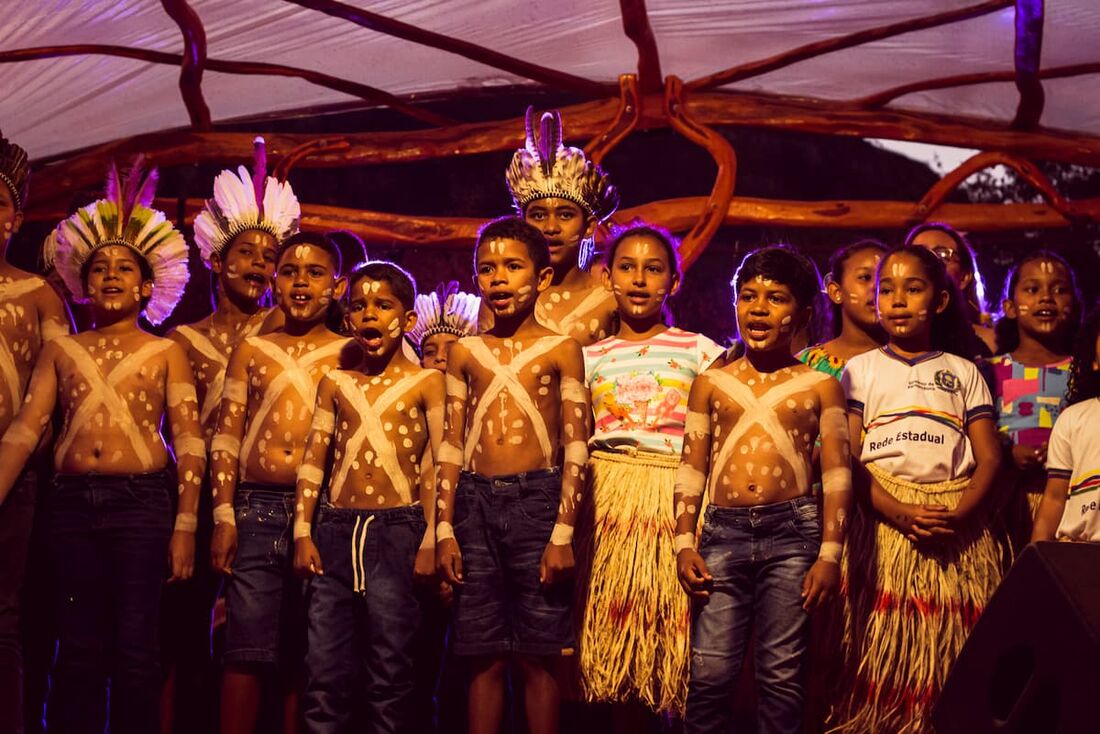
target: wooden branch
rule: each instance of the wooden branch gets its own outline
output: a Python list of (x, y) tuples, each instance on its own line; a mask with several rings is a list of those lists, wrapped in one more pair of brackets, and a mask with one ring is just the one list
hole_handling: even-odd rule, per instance
[[(360, 98), (369, 103), (386, 106), (415, 119), (437, 126), (445, 126), (455, 124), (453, 119), (410, 104), (401, 98), (370, 86), (310, 70), (262, 62), (232, 61), (206, 58), (206, 69), (223, 73), (246, 75), (265, 75), (298, 78), (313, 84)], [(119, 46), (95, 44), (78, 44), (76, 45), (40, 47), (0, 51), (0, 63), (9, 63), (46, 58), (82, 55), (105, 55), (135, 59), (154, 63), (180, 65), (184, 57), (178, 54)]]
[[(928, 218), (934, 212), (921, 212), (917, 203), (890, 201), (787, 201), (734, 196), (721, 223), (725, 226), (751, 226), (834, 229), (906, 229)], [(470, 247), (476, 238), (477, 230), (488, 218), (426, 217), (392, 214), (339, 207), (302, 204), (302, 227), (308, 230), (348, 229), (372, 245), (432, 247)], [(1074, 224), (1048, 204), (964, 204), (944, 203), (934, 210), (935, 218), (967, 231), (999, 232), (1061, 228)], [(697, 223), (699, 211), (708, 203), (704, 196), (659, 201), (619, 211), (612, 217), (616, 223), (623, 224), (639, 218), (659, 224), (676, 233), (686, 232)], [(71, 213), (60, 208), (43, 206), (36, 202), (26, 213), (26, 221), (56, 222)], [(1074, 210), (1094, 222), (1100, 221), (1100, 198), (1073, 201)], [(187, 199), (184, 208), (189, 226), (203, 205), (203, 199)], [(158, 199), (154, 205), (165, 211), (178, 211), (177, 199)]]
[[(702, 124), (754, 127), (846, 136), (906, 140), (1008, 152), (1026, 158), (1100, 166), (1100, 137), (1052, 130), (1018, 131), (987, 121), (890, 110), (866, 111), (849, 104), (755, 94), (692, 94), (686, 102), (690, 115)], [(74, 190), (99, 185), (110, 160), (122, 160), (144, 152), (159, 167), (198, 163), (228, 165), (251, 159), (253, 133), (175, 131), (149, 134), (108, 143), (63, 161), (36, 170), (33, 179), (34, 199), (43, 203), (55, 199), (68, 200)], [(522, 119), (516, 118), (504, 121), (467, 124), (423, 131), (344, 134), (350, 146), (344, 153), (322, 153), (303, 160), (300, 165), (315, 168), (409, 162), (514, 149), (524, 144)], [(607, 98), (561, 109), (570, 140), (590, 140), (606, 131), (620, 104)], [(265, 134), (270, 155), (285, 155), (299, 146), (316, 139), (314, 134)], [(659, 128), (669, 125), (661, 112), (662, 97), (639, 97), (640, 127)]]
[(620, 0), (621, 13), (624, 32), (637, 48), (638, 54), (638, 76), (642, 92), (647, 94), (658, 93), (662, 90), (662, 77), (657, 44), (649, 21), (645, 0)]
[(300, 145), (282, 158), (276, 166), (272, 174), (278, 181), (286, 181), (291, 169), (301, 161), (312, 155), (342, 151), (347, 151), (350, 147), (350, 143), (345, 139), (329, 139), (321, 138)]
[(184, 47), (179, 84), (182, 96), (194, 129), (199, 130), (209, 130), (212, 126), (210, 110), (203, 97), (201, 84), (206, 58), (206, 39), (204, 27), (197, 13), (188, 5), (187, 0), (161, 0), (166, 12), (178, 25), (183, 35)]
[(994, 12), (1013, 5), (1013, 0), (987, 0), (976, 4), (954, 10), (916, 18), (803, 45), (768, 58), (737, 65), (690, 82), (686, 85), (689, 90), (709, 90), (737, 81), (768, 73), (795, 63), (836, 51), (903, 34), (965, 20)]
[[(856, 100), (852, 100), (852, 104), (864, 109), (875, 109), (883, 107), (899, 97), (917, 92), (990, 83), (1015, 81), (1017, 74), (1013, 71), (998, 71), (957, 75), (915, 82), (891, 88)], [(1038, 72), (1039, 79), (1048, 79), (1072, 77), (1100, 73), (1100, 62), (1094, 62), (1046, 68)]]
[(518, 76), (579, 94), (586, 97), (601, 97), (615, 93), (612, 85), (596, 82), (518, 59), (475, 44), (429, 31), (335, 0), (286, 0), (288, 2), (346, 20), (374, 31), (465, 57), (474, 61)]
[(708, 151), (717, 165), (717, 172), (711, 193), (703, 207), (695, 224), (681, 242), (680, 251), (683, 267), (688, 268), (697, 259), (721, 225), (733, 195), (736, 178), (737, 164), (735, 152), (726, 138), (716, 131), (701, 124), (690, 115), (683, 99), (683, 83), (678, 77), (670, 76), (666, 82), (665, 113), (675, 131)]
[(585, 151), (589, 158), (598, 165), (602, 163), (605, 156), (635, 129), (641, 116), (641, 96), (638, 89), (637, 76), (632, 74), (620, 75), (620, 101), (615, 117), (603, 133), (592, 139), (585, 147)]
[(1086, 210), (1079, 210), (1076, 203), (1067, 201), (1057, 190), (1047, 176), (1036, 166), (1028, 160), (1000, 152), (987, 152), (977, 154), (969, 158), (931, 187), (917, 204), (918, 215), (926, 217), (939, 207), (949, 194), (974, 174), (996, 165), (1003, 165), (1013, 169), (1028, 183), (1038, 190), (1053, 209), (1069, 220), (1089, 216)]
[(1045, 100), (1045, 96), (1039, 74), (1043, 34), (1044, 4), (1043, 0), (1016, 0), (1014, 61), (1016, 75), (1015, 82), (1020, 95), (1016, 115), (1012, 125), (1015, 129), (1032, 129), (1038, 125), (1042, 115)]

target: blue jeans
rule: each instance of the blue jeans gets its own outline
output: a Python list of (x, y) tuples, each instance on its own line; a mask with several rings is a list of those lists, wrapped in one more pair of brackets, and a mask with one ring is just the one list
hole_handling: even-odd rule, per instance
[(266, 666), (278, 665), (284, 674), (296, 675), (304, 651), (305, 627), (301, 585), (293, 571), (293, 547), (291, 527), (295, 502), (294, 487), (242, 482), (235, 493), (234, 501), (238, 536), (238, 548), (225, 589), (227, 615), (223, 661), (228, 664), (258, 664)]
[(706, 510), (699, 551), (713, 577), (709, 598), (695, 609), (691, 635), (691, 670), (685, 720), (685, 734), (729, 732), (731, 699), (751, 632), (755, 632), (755, 663), (758, 693), (759, 734), (793, 733), (801, 731), (804, 694), (802, 673), (809, 632), (809, 616), (803, 611), (801, 593), (803, 578), (816, 559), (820, 545), (820, 526), (816, 501), (808, 496), (764, 506), (731, 508), (711, 505)]
[(82, 732), (102, 734), (109, 718), (111, 734), (146, 733), (158, 731), (160, 675), (158, 653), (158, 619), (161, 590), (168, 573), (167, 551), (172, 528), (171, 495), (175, 486), (175, 471), (165, 470), (135, 475), (57, 475), (51, 504), (50, 551), (59, 616), (60, 644), (48, 709), (49, 731), (67, 734)]
[(308, 618), (307, 684), (302, 707), (306, 730), (312, 733), (350, 732), (357, 704), (366, 706), (363, 732), (414, 732), (414, 646), (423, 613), (414, 580), (414, 561), (427, 525), (421, 505), (371, 511), (337, 508), (322, 504), (313, 534), (325, 574), (312, 577), (305, 587)]
[(571, 595), (572, 585), (560, 583), (545, 589), (539, 579), (541, 558), (550, 538), (560, 504), (561, 472), (556, 468), (506, 476), (487, 477), (463, 471), (455, 498), (454, 531), (462, 555), (464, 583), (455, 590), (455, 654), (500, 656), (510, 652), (530, 656), (552, 656), (574, 647)]

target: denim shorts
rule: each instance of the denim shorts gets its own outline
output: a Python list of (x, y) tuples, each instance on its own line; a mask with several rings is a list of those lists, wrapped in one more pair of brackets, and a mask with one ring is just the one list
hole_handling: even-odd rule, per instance
[(293, 571), (293, 554), (292, 525), (295, 501), (294, 487), (242, 481), (236, 492), (234, 500), (238, 539), (238, 549), (225, 590), (227, 618), (226, 624), (224, 662), (275, 664), (298, 666), (304, 653), (305, 639), (305, 622), (301, 586)]
[(559, 467), (514, 475), (489, 478), (469, 472), (462, 473), (456, 494), (453, 529), (461, 552), (464, 583), (455, 592), (455, 653), (462, 655), (497, 655), (511, 652), (533, 656), (547, 656), (570, 652), (574, 646), (571, 612), (572, 584), (562, 583), (543, 589), (539, 579), (540, 562), (557, 518), (560, 501), (561, 475)]

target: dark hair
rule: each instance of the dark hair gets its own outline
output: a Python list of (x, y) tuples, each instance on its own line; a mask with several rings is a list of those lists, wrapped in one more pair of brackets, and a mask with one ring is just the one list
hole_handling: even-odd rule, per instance
[(335, 241), (325, 234), (303, 231), (289, 237), (279, 246), (276, 258), (276, 268), (287, 251), (299, 245), (306, 245), (319, 248), (328, 253), (333, 262), (336, 277), (340, 277), (343, 273), (343, 260), (341, 251), (339, 246)]
[(1100, 371), (1092, 365), (1100, 357), (1097, 353), (1097, 340), (1100, 335), (1100, 306), (1095, 306), (1084, 319), (1077, 333), (1072, 355), (1069, 381), (1066, 394), (1067, 406), (1096, 397), (1100, 397)]
[(735, 272), (733, 282), (736, 297), (745, 283), (759, 277), (771, 280), (788, 286), (799, 306), (813, 308), (822, 288), (816, 264), (789, 245), (779, 244), (757, 249), (747, 254)]
[(349, 298), (359, 282), (365, 279), (389, 283), (391, 289), (406, 311), (413, 310), (417, 293), (415, 282), (411, 275), (406, 271), (392, 262), (384, 261), (368, 261), (359, 265), (351, 272), (349, 279), (348, 294)]
[(970, 320), (965, 317), (960, 291), (948, 273), (944, 264), (939, 257), (927, 249), (918, 245), (900, 245), (887, 251), (880, 262), (876, 278), (876, 289), (881, 278), (882, 271), (888, 259), (896, 255), (907, 254), (917, 258), (936, 293), (947, 291), (948, 303), (942, 312), (934, 314), (931, 320), (931, 345), (933, 349), (951, 353), (973, 360), (981, 353), (981, 345)]
[(939, 231), (947, 235), (955, 242), (957, 254), (965, 270), (972, 275), (971, 282), (961, 294), (965, 299), (965, 309), (970, 312), (966, 314), (970, 323), (978, 323), (979, 318), (986, 308), (985, 298), (986, 292), (984, 280), (978, 267), (976, 255), (967, 238), (961, 233), (950, 225), (942, 222), (929, 222), (918, 225), (910, 230), (905, 239), (905, 245), (911, 245), (916, 237), (925, 231)]
[(665, 252), (670, 267), (678, 278), (683, 276), (679, 251), (680, 242), (670, 232), (659, 226), (641, 222), (636, 222), (621, 228), (613, 229), (613, 237), (605, 254), (606, 265), (610, 268), (617, 250), (624, 240), (630, 237), (644, 237), (649, 238), (659, 243)]
[[(886, 245), (877, 239), (861, 239), (845, 246), (833, 252), (827, 262), (827, 271), (823, 280), (826, 285), (830, 282), (840, 284), (843, 277), (845, 265), (854, 254), (868, 250), (876, 250), (881, 253), (885, 253), (888, 249)], [(830, 302), (828, 311), (831, 317), (831, 338), (836, 338), (840, 336), (842, 328), (842, 314), (843, 304)]]
[(1019, 345), (1019, 332), (1017, 320), (1003, 314), (1003, 301), (1014, 300), (1014, 293), (1019, 281), (1020, 272), (1025, 264), (1041, 260), (1052, 260), (1062, 265), (1068, 273), (1074, 297), (1074, 311), (1070, 323), (1064, 331), (1064, 341), (1061, 347), (1062, 352), (1068, 354), (1072, 349), (1074, 334), (1080, 321), (1082, 297), (1073, 269), (1061, 255), (1046, 249), (1040, 249), (1026, 254), (1013, 265), (1006, 278), (1002, 296), (1002, 315), (995, 324), (995, 334), (1000, 353), (1013, 352)]
[(477, 253), (485, 242), (496, 239), (510, 239), (520, 242), (525, 246), (537, 272), (549, 266), (550, 262), (549, 246), (545, 237), (542, 232), (519, 216), (505, 216), (490, 221), (480, 229), (474, 251), (475, 273), (476, 267)]

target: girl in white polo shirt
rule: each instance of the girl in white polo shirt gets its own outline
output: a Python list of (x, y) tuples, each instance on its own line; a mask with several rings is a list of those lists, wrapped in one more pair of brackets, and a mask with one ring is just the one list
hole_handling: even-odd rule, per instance
[(908, 246), (890, 250), (877, 270), (877, 313), (889, 340), (884, 347), (851, 358), (842, 379), (848, 401), (853, 453), (862, 483), (862, 498), (849, 531), (844, 676), (831, 719), (836, 731), (911, 734), (927, 731), (929, 714), (948, 671), (978, 616), (1001, 579), (1001, 549), (990, 533), (983, 500), (991, 489), (1001, 458), (989, 392), (974, 363), (959, 355), (970, 340), (956, 291), (940, 259), (924, 248)]
[(1100, 542), (1100, 309), (1096, 309), (1086, 320), (1078, 336), (1078, 345), (1075, 349), (1067, 398), (1068, 405), (1059, 416), (1050, 435), (1047, 457), (1047, 481), (1031, 537), (1032, 541), (1054, 540)]

